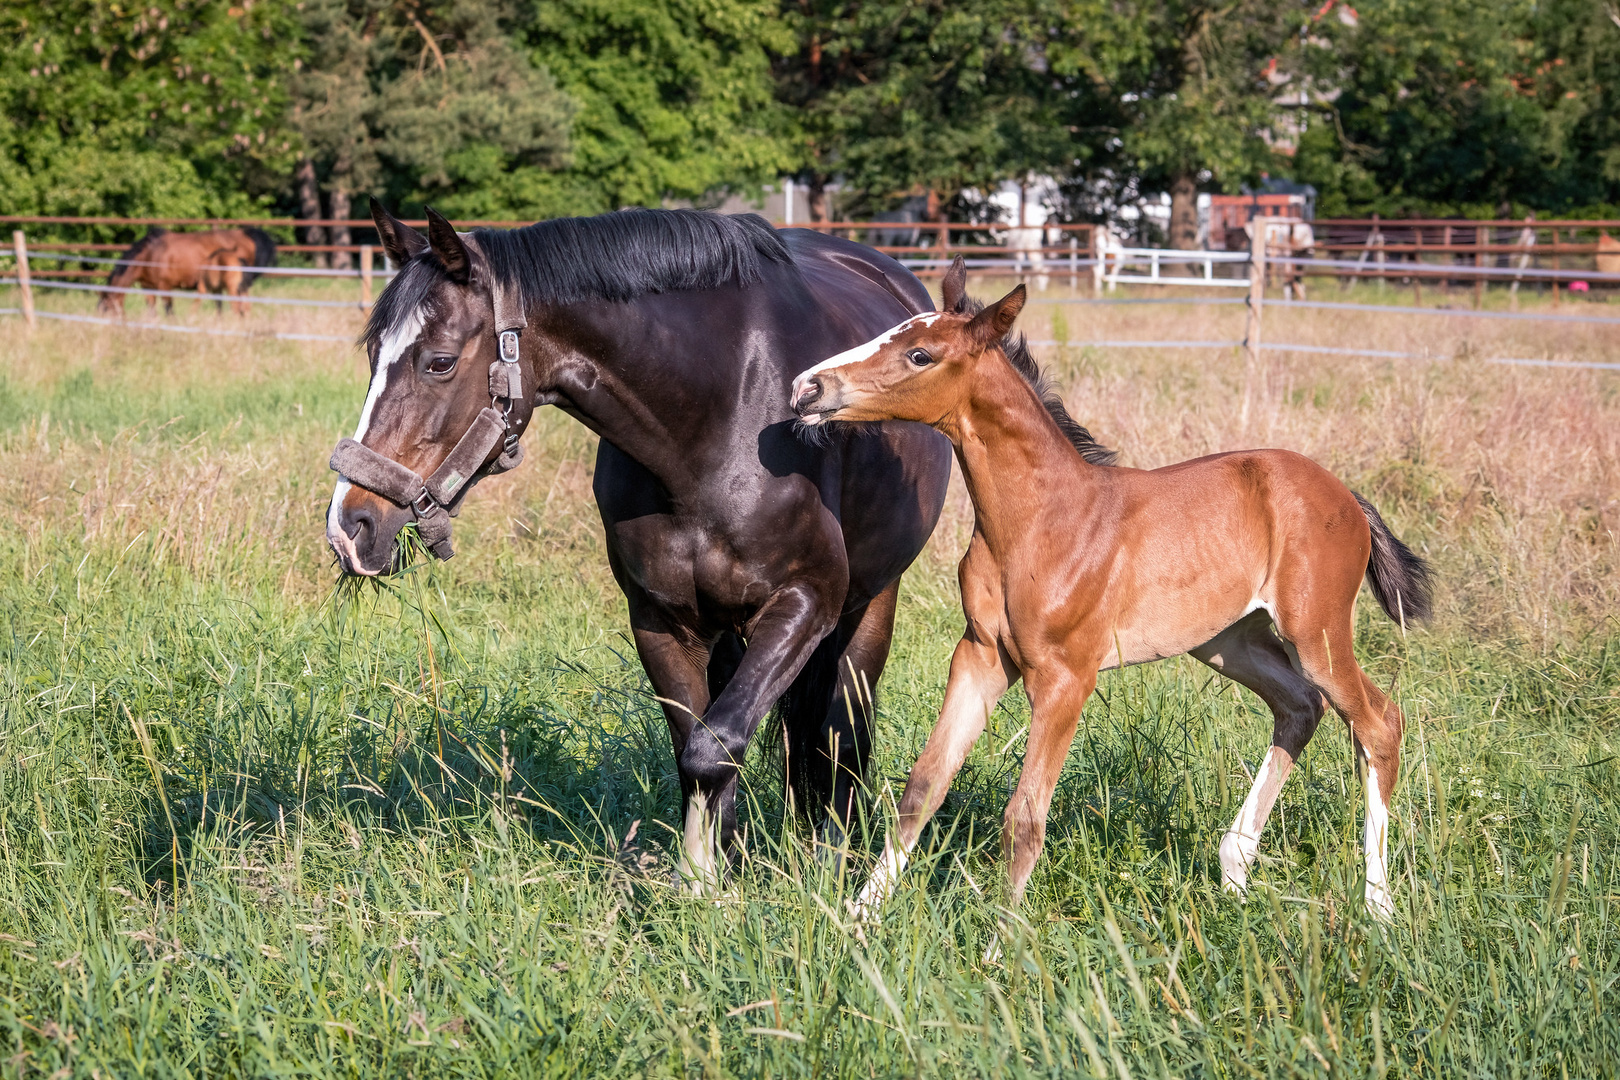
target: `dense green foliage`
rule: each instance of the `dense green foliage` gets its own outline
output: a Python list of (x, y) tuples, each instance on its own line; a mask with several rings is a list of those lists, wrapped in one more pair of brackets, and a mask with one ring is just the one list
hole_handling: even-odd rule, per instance
[(1316, 69), (1318, 82), (1342, 89), (1336, 101), (1319, 105), (1296, 162), (1296, 171), (1322, 188), (1322, 213), (1366, 212), (1488, 215), (1532, 209), (1560, 213), (1594, 212), (1612, 217), (1620, 200), (1620, 26), (1613, 6), (1574, 0), (1501, 3), (1484, 0), (1390, 1), (1361, 6), (1357, 26), (1326, 19), (1316, 29), (1329, 47), (1307, 51), (1307, 67)]
[(96, 0), (27, 0), (0, 5), (0, 204), (7, 213), (78, 215), (215, 215), (251, 212), (253, 191), (275, 191), (290, 169), (294, 147), (284, 124), (298, 33), (295, 10), (288, 4), (264, 3), (233, 7), (215, 3), (162, 0), (128, 6)]
[(557, 167), (564, 164), (572, 102), (559, 92), (544, 69), (535, 69), (509, 38), (500, 7), (485, 0), (457, 0), (430, 8), (403, 7), (388, 0), (305, 0), (300, 16), (306, 33), (307, 54), (300, 62), (290, 123), (332, 193), (373, 193), (393, 203), (433, 201), (445, 212), (473, 218), (505, 217), (548, 206), (547, 190)]
[(754, 190), (786, 173), (809, 183), (818, 213), (822, 189), (838, 181), (847, 207), (869, 212), (924, 193), (935, 213), (963, 191), (1040, 172), (1085, 193), (1063, 211), (1083, 217), (1161, 190), (1175, 195), (1173, 230), (1185, 232), (1196, 190), (1232, 190), (1269, 172), (1317, 184), (1323, 213), (1597, 213), (1620, 202), (1620, 24), (1611, 7), (1584, 0), (1306, 3), (1301, 0), (1180, 0), (1166, 4), (1039, 0), (678, 0), (243, 0), (168, 0), (128, 7), (118, 0), (19, 1), (0, 9), (0, 209), (8, 212), (198, 214), (274, 209), (347, 214), (354, 197), (375, 192), (409, 208), (430, 201), (462, 217), (535, 217)]

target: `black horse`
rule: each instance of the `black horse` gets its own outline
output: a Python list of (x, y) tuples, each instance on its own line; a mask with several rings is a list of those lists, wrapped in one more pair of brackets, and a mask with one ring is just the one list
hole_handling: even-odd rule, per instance
[(448, 518), (475, 477), (515, 463), (514, 445), (538, 405), (556, 405), (601, 436), (594, 482), (612, 570), (627, 599), (637, 652), (664, 706), (685, 799), (684, 871), (698, 890), (719, 882), (716, 840), (732, 843), (738, 768), (755, 729), (779, 700), (790, 789), (799, 809), (834, 832), (851, 818), (871, 747), (872, 693), (889, 651), (900, 578), (930, 536), (943, 504), (952, 456), (948, 441), (921, 424), (889, 423), (801, 439), (788, 403), (793, 375), (934, 305), (920, 282), (896, 262), (861, 245), (809, 231), (777, 232), (761, 218), (681, 210), (634, 210), (461, 235), (431, 210), (427, 239), (372, 203), (383, 247), (402, 271), (380, 296), (364, 336), (373, 374), (356, 435), (333, 456), (341, 473), (328, 516), (328, 538), (345, 572), (375, 575), (395, 566), (397, 533), (415, 518), (448, 541)]

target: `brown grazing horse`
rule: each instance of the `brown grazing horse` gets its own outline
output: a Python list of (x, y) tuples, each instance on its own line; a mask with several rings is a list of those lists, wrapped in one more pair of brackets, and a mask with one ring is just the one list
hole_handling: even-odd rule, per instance
[(959, 259), (945, 279), (942, 311), (916, 315), (880, 336), (801, 373), (792, 385), (792, 404), (804, 423), (909, 419), (928, 423), (951, 439), (975, 509), (975, 529), (959, 575), (967, 628), (954, 653), (941, 715), (908, 781), (884, 855), (854, 909), (861, 918), (872, 918), (1002, 694), (1022, 676), (1032, 709), (1025, 764), (1003, 822), (1012, 900), (1020, 899), (1043, 844), (1049, 804), (1084, 704), (1101, 670), (1187, 653), (1257, 693), (1274, 712), (1273, 740), (1249, 795), (1219, 848), (1225, 888), (1242, 892), (1266, 820), (1283, 783), (1330, 703), (1347, 723), (1357, 752), (1366, 762), (1366, 905), (1380, 918), (1393, 913), (1386, 868), (1388, 804), (1398, 771), (1402, 714), (1359, 668), (1353, 652), (1353, 606), (1364, 574), (1384, 611), (1401, 622), (1429, 614), (1429, 571), (1423, 562), (1391, 534), (1375, 509), (1320, 466), (1292, 451), (1262, 450), (1218, 454), (1150, 471), (1106, 466), (1109, 457), (1048, 390), (1022, 339), (1006, 338), (1026, 298), (1023, 285), (981, 311), (964, 296), (965, 271)]
[[(138, 285), (149, 289), (171, 291), (195, 289), (200, 297), (205, 294), (242, 296), (259, 276), (252, 270), (276, 264), (276, 245), (266, 233), (256, 227), (177, 233), (154, 227), (122, 255), (107, 280), (107, 285), (126, 289)], [(97, 309), (103, 313), (124, 315), (124, 292), (103, 292)], [(233, 299), (233, 311), (245, 316), (248, 305)], [(173, 297), (163, 297), (165, 313), (173, 313)], [(148, 310), (154, 309), (158, 296), (147, 296)]]

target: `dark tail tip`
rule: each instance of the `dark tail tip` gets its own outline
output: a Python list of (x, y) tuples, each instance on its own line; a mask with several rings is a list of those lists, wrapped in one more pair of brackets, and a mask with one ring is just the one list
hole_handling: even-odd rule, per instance
[(1399, 624), (1427, 622), (1432, 616), (1433, 573), (1428, 563), (1392, 534), (1376, 508), (1357, 493), (1356, 498), (1370, 526), (1372, 539), (1372, 550), (1367, 569), (1368, 584), (1385, 614)]

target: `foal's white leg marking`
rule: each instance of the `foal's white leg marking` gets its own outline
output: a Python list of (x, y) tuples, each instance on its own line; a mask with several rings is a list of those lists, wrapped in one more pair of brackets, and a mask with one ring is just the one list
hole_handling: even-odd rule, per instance
[(688, 801), (684, 826), (682, 856), (678, 871), (694, 896), (701, 896), (718, 892), (719, 879), (716, 850), (715, 821), (708, 807), (708, 801), (701, 792), (694, 792)]
[(1287, 753), (1278, 747), (1271, 746), (1262, 762), (1250, 791), (1230, 829), (1224, 834), (1219, 848), (1224, 890), (1241, 895), (1246, 889), (1248, 869), (1256, 859), (1261, 834), (1281, 788), (1293, 765)]
[(887, 839), (882, 857), (851, 908), (851, 913), (857, 922), (876, 922), (878, 910), (891, 894), (908, 861), (908, 853), (899, 846), (892, 832)]
[[(796, 377), (792, 385), (791, 400), (797, 401), (809, 379), (821, 372), (835, 368), (865, 361), (878, 353), (882, 347), (907, 330), (917, 326), (930, 326), (942, 316), (939, 311), (912, 316), (867, 342), (835, 355), (805, 370)], [(818, 415), (802, 418), (805, 425), (812, 426), (821, 419)]]
[(1364, 836), (1366, 867), (1366, 905), (1369, 912), (1383, 922), (1393, 918), (1394, 906), (1387, 875), (1388, 808), (1381, 792), (1377, 771), (1369, 760), (1366, 784), (1367, 802)]

